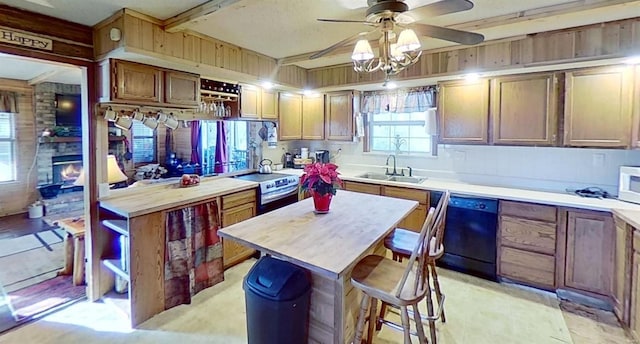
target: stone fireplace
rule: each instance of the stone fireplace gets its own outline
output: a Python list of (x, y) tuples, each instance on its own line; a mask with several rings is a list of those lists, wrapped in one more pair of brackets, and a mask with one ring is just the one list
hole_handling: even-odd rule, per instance
[(82, 155), (65, 155), (61, 156), (56, 156), (52, 157), (52, 175), (53, 183), (59, 183), (64, 185), (62, 186), (72, 185), (79, 176), (82, 170)]

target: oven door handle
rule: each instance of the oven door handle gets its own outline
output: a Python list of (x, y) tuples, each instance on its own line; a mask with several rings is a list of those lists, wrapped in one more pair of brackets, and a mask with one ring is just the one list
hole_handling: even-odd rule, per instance
[(297, 184), (290, 187), (285, 188), (281, 191), (266, 193), (261, 195), (261, 204), (264, 204), (284, 198), (293, 194), (297, 193), (298, 185), (297, 187)]

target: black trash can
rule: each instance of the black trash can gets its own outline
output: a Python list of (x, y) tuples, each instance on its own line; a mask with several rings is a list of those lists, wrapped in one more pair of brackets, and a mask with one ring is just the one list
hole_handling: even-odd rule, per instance
[(253, 266), (244, 280), (243, 287), (245, 291), (248, 344), (273, 344), (277, 343), (300, 344), (307, 343), (308, 333), (308, 324), (311, 283), (309, 275), (306, 270), (291, 263), (276, 259), (269, 256), (264, 256)]

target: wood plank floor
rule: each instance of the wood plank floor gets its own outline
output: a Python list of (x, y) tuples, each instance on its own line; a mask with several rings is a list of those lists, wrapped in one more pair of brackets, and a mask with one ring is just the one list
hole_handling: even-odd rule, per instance
[(18, 214), (0, 217), (0, 239), (7, 239), (35, 233), (55, 228), (46, 224), (42, 218), (30, 219), (27, 213), (21, 213), (23, 214)]

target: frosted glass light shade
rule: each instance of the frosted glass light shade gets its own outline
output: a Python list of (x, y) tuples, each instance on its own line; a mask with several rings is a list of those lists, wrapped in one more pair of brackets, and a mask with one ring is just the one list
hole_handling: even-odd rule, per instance
[(401, 61), (405, 58), (404, 54), (397, 49), (397, 44), (393, 43), (395, 44), (390, 44), (390, 52), (393, 59), (397, 61)]
[(398, 38), (397, 45), (397, 50), (400, 52), (405, 52), (414, 51), (420, 49), (421, 45), (414, 31), (410, 29), (404, 29), (400, 34)]
[[(118, 165), (117, 161), (114, 155), (107, 155), (107, 184), (113, 184), (121, 182), (127, 180), (128, 178), (120, 169)], [(76, 185), (85, 185), (85, 177), (84, 170), (82, 170), (79, 176), (73, 184)]]
[(371, 46), (368, 41), (363, 39), (358, 41), (355, 46), (351, 57), (353, 60), (360, 61), (364, 61), (372, 59), (374, 56)]

